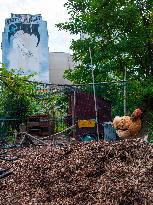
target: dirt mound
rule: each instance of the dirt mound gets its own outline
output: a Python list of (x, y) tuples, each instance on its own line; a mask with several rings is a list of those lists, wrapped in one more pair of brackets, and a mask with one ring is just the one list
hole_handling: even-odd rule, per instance
[(120, 205), (139, 205), (144, 204), (149, 205), (153, 204), (153, 147), (144, 142), (140, 139), (132, 139), (128, 140), (108, 143), (106, 142), (95, 142), (84, 144), (76, 144), (72, 146), (60, 149), (56, 149), (52, 147), (26, 148), (17, 150), (15, 151), (21, 155), (20, 159), (11, 163), (2, 162), (2, 168), (10, 166), (14, 173), (14, 174), (0, 181), (0, 204), (15, 205), (41, 204), (60, 205)]

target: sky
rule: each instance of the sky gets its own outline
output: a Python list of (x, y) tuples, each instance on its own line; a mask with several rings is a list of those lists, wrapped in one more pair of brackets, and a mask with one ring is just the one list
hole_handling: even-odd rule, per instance
[[(34, 15), (37, 14), (41, 14), (43, 20), (47, 21), (47, 25), (49, 37), (49, 50), (52, 52), (67, 52), (72, 53), (72, 52), (69, 47), (70, 47), (71, 41), (72, 39), (76, 39), (79, 37), (72, 35), (68, 34), (70, 32), (60, 31), (55, 26), (56, 23), (60, 23), (63, 22), (68, 21), (69, 17), (68, 13), (65, 7), (64, 6), (64, 2), (65, 4), (66, 0), (0, 0), (0, 44), (2, 41), (2, 33), (4, 30), (5, 23), (5, 19), (11, 17), (11, 13), (20, 14), (30, 14)], [(0, 48), (0, 63), (2, 60), (2, 53)]]

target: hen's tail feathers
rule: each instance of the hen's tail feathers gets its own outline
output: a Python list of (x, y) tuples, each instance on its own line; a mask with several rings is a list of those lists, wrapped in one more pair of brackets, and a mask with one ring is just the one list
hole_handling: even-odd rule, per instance
[(118, 124), (120, 121), (120, 117), (118, 116), (116, 116), (113, 121), (112, 126), (116, 129), (118, 125)]

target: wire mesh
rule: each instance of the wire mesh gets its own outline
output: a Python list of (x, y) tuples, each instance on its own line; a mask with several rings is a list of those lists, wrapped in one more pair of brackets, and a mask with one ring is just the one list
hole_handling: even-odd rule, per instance
[[(93, 97), (93, 89), (92, 84), (62, 85), (51, 84), (29, 81), (25, 81), (25, 93), (18, 93), (17, 89), (9, 89), (9, 87), (5, 85), (1, 85), (0, 96), (5, 99), (0, 104), (0, 115), (2, 119), (7, 115), (8, 116), (5, 121), (5, 124), (0, 121), (0, 126), (4, 125), (4, 131), (1, 131), (0, 138), (9, 138), (13, 138), (14, 129), (15, 130), (19, 131), (19, 126), (23, 123), (27, 124), (27, 117), (33, 115), (38, 115), (42, 114), (47, 115), (50, 123), (50, 127), (49, 132), (52, 134), (59, 132), (65, 129), (69, 126), (74, 123), (71, 115), (71, 124), (67, 123), (68, 112), (72, 102), (70, 100), (71, 93), (80, 93), (82, 92), (91, 94)], [(95, 83), (95, 89), (97, 98), (105, 99), (111, 103), (112, 117), (116, 115), (122, 115), (124, 110), (123, 101), (123, 89), (126, 82), (120, 81), (122, 82), (109, 82)], [(26, 86), (28, 86), (31, 88), (26, 90)], [(88, 104), (85, 106), (88, 107)]]

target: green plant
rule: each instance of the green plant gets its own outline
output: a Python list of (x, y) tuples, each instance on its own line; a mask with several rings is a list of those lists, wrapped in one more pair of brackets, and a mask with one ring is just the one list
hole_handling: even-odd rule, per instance
[[(71, 18), (66, 22), (57, 24), (57, 27), (61, 30), (66, 30), (73, 34), (85, 34), (86, 37), (72, 41), (71, 48), (73, 51), (73, 60), (80, 63), (75, 65), (75, 69), (69, 69), (65, 71), (65, 77), (74, 83), (92, 83), (91, 65), (90, 67), (91, 61), (89, 51), (89, 47), (91, 48), (92, 60), (94, 66), (95, 82), (122, 80), (124, 79), (124, 72), (126, 67), (127, 75), (127, 81), (131, 83), (127, 90), (127, 101), (128, 99), (127, 108), (131, 113), (135, 107), (141, 106), (143, 100), (151, 97), (153, 92), (153, 86), (150, 84), (153, 76), (153, 58), (152, 54), (153, 48), (153, 31), (152, 27), (153, 17), (153, 1), (147, 0), (140, 0), (136, 1), (132, 0), (122, 1), (118, 0), (114, 1), (98, 0), (67, 0), (65, 5)], [(112, 97), (109, 95), (110, 99), (116, 107), (113, 112), (120, 114), (121, 109), (120, 102), (124, 100), (121, 99), (121, 92), (115, 87), (113, 87)], [(103, 90), (103, 92), (107, 98), (108, 94)]]

